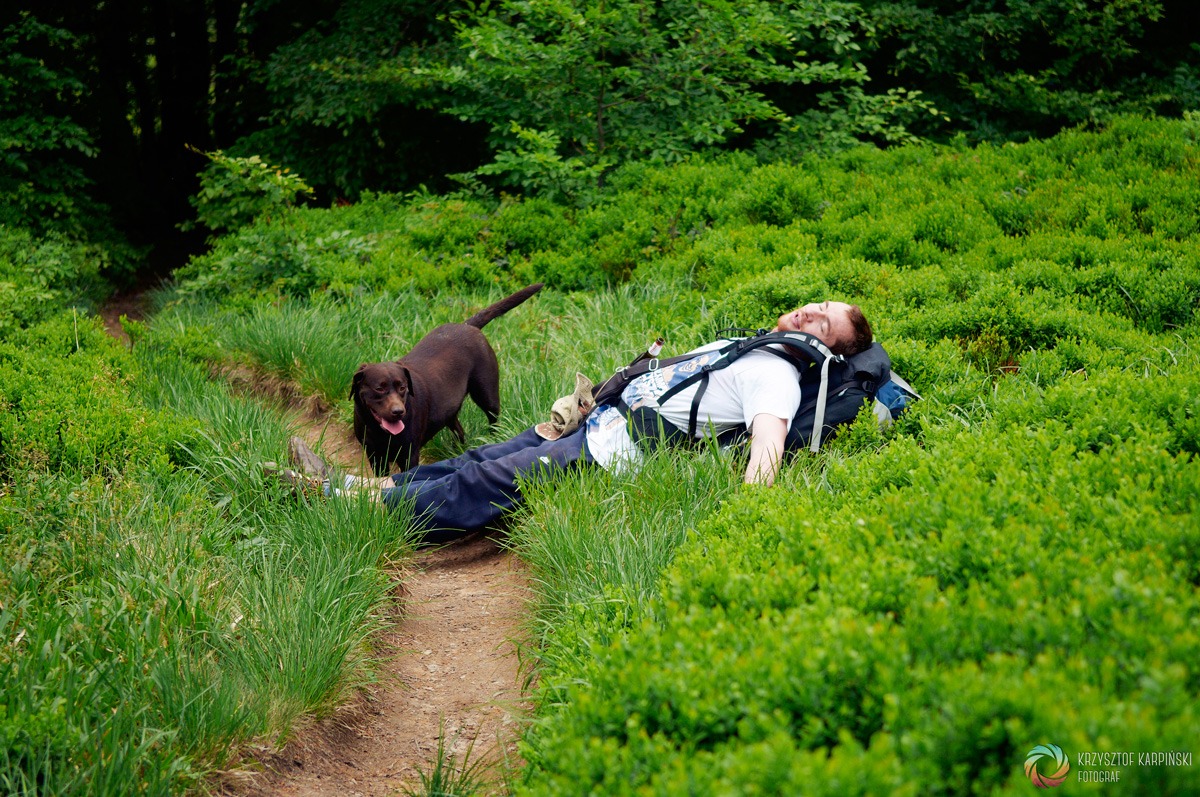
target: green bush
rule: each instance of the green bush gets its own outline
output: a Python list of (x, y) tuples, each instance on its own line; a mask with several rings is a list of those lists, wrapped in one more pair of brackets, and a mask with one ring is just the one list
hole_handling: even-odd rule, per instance
[(911, 129), (922, 133), (937, 129), (961, 131), (973, 140), (1020, 140), (1039, 135), (1050, 135), (1067, 125), (1107, 120), (1119, 112), (1176, 114), (1196, 106), (1196, 60), (1190, 37), (1177, 35), (1187, 18), (1187, 5), (1169, 0), (1132, 0), (1128, 2), (1100, 2), (1083, 6), (1061, 0), (1013, 0), (1002, 5), (967, 2), (865, 0), (860, 4), (872, 23), (874, 35), (864, 46), (863, 60), (874, 74), (885, 72), (902, 85), (922, 90), (943, 115), (916, 120)]
[[(798, 751), (870, 750), (871, 769), (915, 793), (957, 793), (977, 789), (1024, 790), (1020, 761), (1037, 739), (1053, 738), (1079, 751), (1099, 739), (1139, 739), (1107, 708), (1118, 700), (1168, 739), (1194, 728), (1194, 668), (1186, 664), (1200, 610), (1192, 530), (1200, 467), (1171, 437), (1171, 421), (1145, 412), (1152, 405), (1111, 380), (1135, 379), (1115, 371), (1109, 380), (1082, 394), (1078, 384), (1060, 384), (1046, 399), (1089, 419), (1058, 422), (1052, 410), (1002, 395), (993, 403), (1005, 409), (973, 434), (940, 433), (919, 447), (901, 439), (827, 467), (824, 489), (750, 491), (724, 504), (681, 548), (657, 598), (559, 683), (557, 705), (530, 739), (529, 793), (547, 793), (565, 787), (659, 791), (658, 781), (684, 769), (697, 777), (697, 761), (757, 762), (762, 745), (785, 739)], [(1192, 358), (1173, 380), (1139, 380), (1143, 391), (1170, 406), (1196, 389)], [(1125, 415), (1098, 436), (1084, 432), (1110, 413), (1113, 395), (1129, 402)], [(748, 776), (751, 789), (765, 789), (778, 774), (760, 771)], [(829, 759), (816, 770), (835, 778), (837, 766)], [(1193, 418), (1200, 407), (1185, 397), (1183, 414)], [(1174, 773), (1161, 782), (1188, 783), (1186, 774)], [(1055, 712), (1038, 711), (1039, 699), (1054, 702)], [(1191, 451), (1195, 429), (1182, 433)]]
[[(603, 194), (586, 208), (566, 208), (541, 200), (508, 200), (498, 205), (444, 197), (367, 195), (356, 205), (328, 210), (301, 210), (260, 222), (219, 240), (214, 249), (177, 273), (183, 294), (213, 297), (277, 296), (417, 288), (428, 293), (446, 286), (518, 285), (538, 278), (561, 290), (592, 289), (630, 279), (692, 277), (699, 289), (717, 293), (767, 272), (802, 264), (834, 291), (929, 303), (945, 291), (962, 301), (988, 285), (988, 273), (1001, 273), (998, 284), (1044, 289), (1070, 306), (1122, 316), (1150, 332), (1188, 325), (1198, 296), (1192, 274), (1197, 150), (1183, 123), (1121, 119), (1099, 133), (1069, 132), (1048, 141), (1004, 148), (911, 147), (884, 154), (865, 149), (792, 165), (758, 166), (744, 155), (686, 162), (671, 168), (634, 164), (613, 173)], [(1041, 269), (1038, 261), (1066, 266)]]
[[(700, 149), (721, 145), (754, 127), (764, 130), (758, 137), (777, 137), (776, 150), (793, 151), (839, 133), (836, 144), (873, 134), (893, 141), (906, 139), (906, 112), (930, 107), (903, 90), (868, 98), (861, 86), (869, 80), (862, 63), (851, 56), (867, 33), (863, 12), (851, 2), (826, 5), (706, 2), (698, 4), (667, 2), (652, 6), (622, 1), (600, 3), (579, 1), (549, 5), (501, 1), (485, 15), (459, 14), (456, 39), (470, 56), (417, 74), (430, 74), (450, 98), (445, 109), (462, 119), (487, 124), (497, 159), (474, 174), (509, 174), (509, 184), (575, 198), (613, 166), (641, 159), (675, 162)], [(799, 84), (826, 89), (818, 98), (798, 99), (790, 88)], [(804, 115), (794, 120), (780, 104), (798, 104)]]
[(80, 99), (86, 91), (83, 82), (70, 70), (47, 65), (46, 53), (62, 53), (80, 45), (78, 38), (66, 30), (42, 23), (28, 11), (21, 12), (15, 22), (0, 29), (0, 108), (0, 185), (0, 226), (13, 225), (44, 231), (55, 230), (80, 235), (98, 209), (84, 194), (92, 183), (84, 174), (83, 162), (96, 154), (95, 144), (87, 130), (76, 121)]
[[(512, 533), (519, 550), (534, 550), (543, 592), (539, 720), (524, 737), (525, 777), (518, 793), (806, 793), (823, 790), (925, 794), (1022, 793), (1030, 787), (1021, 765), (1032, 746), (1050, 741), (1073, 753), (1105, 747), (1184, 750), (1200, 728), (1192, 647), (1200, 614), (1200, 564), (1195, 521), (1200, 482), (1200, 383), (1197, 379), (1195, 209), (1185, 209), (1197, 155), (1183, 125), (1123, 119), (1100, 133), (1075, 132), (1019, 147), (847, 153), (786, 171), (802, 192), (815, 183), (828, 203), (819, 214), (750, 211), (751, 189), (730, 189), (708, 205), (707, 229), (693, 241), (639, 267), (636, 282), (683, 272), (705, 292), (704, 312), (687, 326), (696, 339), (729, 321), (768, 326), (787, 307), (823, 295), (860, 301), (901, 372), (925, 398), (886, 432), (860, 418), (815, 458), (799, 454), (773, 490), (734, 488), (688, 519), (658, 518), (662, 540), (682, 540), (655, 591), (630, 590), (617, 551), (594, 552), (605, 568), (569, 559), (585, 546), (557, 531), (573, 520), (564, 503), (540, 504)], [(1198, 782), (1190, 768), (1141, 768), (1121, 772), (1132, 793), (1190, 792)], [(636, 524), (592, 515), (602, 538), (618, 539)], [(651, 490), (635, 482), (622, 490), (627, 497)]]
[[(295, 205), (298, 196), (312, 196), (313, 190), (300, 176), (283, 167), (274, 166), (257, 156), (241, 158), (228, 155), (218, 150), (213, 152), (197, 152), (209, 160), (209, 164), (200, 174), (200, 191), (189, 200), (197, 212), (196, 223), (218, 233), (235, 231), (261, 216), (268, 214), (281, 214)], [(193, 228), (196, 224), (187, 222), (180, 226), (185, 230)]]
[(108, 260), (98, 248), (72, 242), (53, 234), (38, 238), (22, 228), (10, 228), (0, 225), (0, 336), (6, 337), (22, 327), (41, 321), (61, 308), (75, 304), (83, 308), (92, 307), (104, 294), (107, 286), (100, 274)]
[(0, 345), (0, 478), (10, 479), (27, 472), (75, 473), (82, 479), (93, 473), (124, 472), (131, 469), (155, 470), (167, 465), (173, 434), (167, 417), (148, 411), (128, 395), (137, 370), (128, 352), (108, 335), (97, 318), (64, 312), (51, 319), (16, 333)]

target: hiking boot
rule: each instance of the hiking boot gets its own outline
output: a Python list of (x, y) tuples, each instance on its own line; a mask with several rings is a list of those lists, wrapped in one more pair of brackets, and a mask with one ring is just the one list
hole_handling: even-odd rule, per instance
[(330, 480), (330, 470), (326, 464), (316, 453), (311, 450), (301, 438), (294, 436), (288, 440), (288, 452), (290, 462), (298, 468), (304, 475), (318, 478), (322, 480)]
[(303, 474), (289, 468), (280, 468), (275, 462), (263, 462), (262, 467), (265, 476), (276, 478), (281, 483), (290, 488), (295, 495), (304, 495), (308, 497), (326, 497), (328, 488), (328, 481), (320, 477)]

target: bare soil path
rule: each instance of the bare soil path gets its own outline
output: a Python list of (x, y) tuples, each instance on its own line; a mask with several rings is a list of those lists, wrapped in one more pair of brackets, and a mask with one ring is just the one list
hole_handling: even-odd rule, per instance
[[(238, 790), (248, 797), (317, 797), (321, 795), (384, 797), (420, 785), (418, 768), (429, 771), (441, 737), (453, 759), (516, 764), (516, 742), (522, 703), (522, 677), (518, 657), (529, 587), (520, 561), (490, 536), (478, 535), (443, 547), (421, 551), (396, 575), (401, 615), (391, 630), (374, 641), (386, 661), (377, 686), (355, 705), (305, 731), (280, 752), (261, 751), (262, 772)], [(309, 445), (350, 472), (361, 472), (363, 451), (349, 430), (328, 418), (306, 415), (298, 429)]]
[(148, 298), (146, 289), (133, 289), (114, 293), (100, 310), (99, 314), (103, 320), (106, 330), (111, 336), (128, 343), (130, 339), (119, 322), (122, 314), (131, 320), (143, 320), (148, 312)]
[[(281, 750), (252, 750), (260, 765), (231, 774), (219, 788), (224, 794), (248, 797), (316, 797), (320, 795), (395, 796), (419, 785), (419, 770), (429, 771), (441, 738), (453, 759), (499, 763), (490, 770), (497, 777), (505, 765), (517, 764), (518, 721), (524, 707), (518, 648), (522, 643), (529, 587), (520, 561), (491, 537), (480, 535), (442, 547), (421, 551), (396, 574), (396, 623), (373, 641), (383, 664), (377, 683), (354, 703), (300, 732)], [(363, 473), (363, 452), (351, 431), (314, 403), (287, 399), (296, 408), (298, 433), (328, 460), (351, 472)], [(127, 341), (118, 320), (121, 313), (140, 320), (146, 310), (140, 294), (117, 296), (101, 313), (111, 334)], [(229, 374), (236, 388), (249, 389), (239, 374)]]
[(516, 761), (515, 741), (522, 694), (514, 637), (520, 632), (527, 588), (518, 561), (488, 537), (481, 536), (418, 555), (409, 571), (399, 575), (406, 590), (404, 618), (376, 643), (392, 656), (376, 689), (342, 714), (317, 724), (280, 752), (260, 755), (264, 770), (238, 791), (249, 796), (315, 797), (319, 795), (381, 796), (397, 794), (419, 785), (418, 767), (429, 771), (442, 734), (448, 750), (459, 763), (470, 750), (470, 760)]

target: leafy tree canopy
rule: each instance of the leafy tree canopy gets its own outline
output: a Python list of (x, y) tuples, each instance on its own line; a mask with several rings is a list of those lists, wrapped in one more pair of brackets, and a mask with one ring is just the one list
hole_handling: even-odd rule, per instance
[[(806, 0), (755, 2), (658, 0), (501, 0), (494, 6), (454, 18), (462, 57), (444, 67), (425, 71), (449, 90), (448, 113), (489, 125), (492, 146), (503, 155), (482, 173), (508, 172), (517, 183), (536, 184), (545, 169), (546, 147), (529, 149), (532, 130), (552, 138), (560, 154), (601, 170), (632, 159), (678, 160), (697, 149), (727, 143), (754, 127), (759, 134), (788, 136), (799, 128), (771, 94), (792, 86), (809, 98), (807, 110), (844, 106), (846, 97), (862, 97), (868, 74), (857, 58), (863, 42), (872, 37), (872, 25), (855, 3)], [(896, 107), (910, 101), (906, 94), (891, 97)], [(890, 132), (900, 133), (902, 124), (888, 125)]]
[(87, 90), (75, 75), (47, 64), (49, 53), (77, 46), (76, 40), (65, 30), (47, 25), (26, 14), (0, 32), (0, 194), (6, 198), (0, 205), (0, 223), (42, 229), (56, 225), (69, 229), (78, 226), (80, 212), (79, 199), (89, 184), (80, 166), (81, 160), (95, 155), (95, 146), (86, 128), (72, 118), (79, 97)]

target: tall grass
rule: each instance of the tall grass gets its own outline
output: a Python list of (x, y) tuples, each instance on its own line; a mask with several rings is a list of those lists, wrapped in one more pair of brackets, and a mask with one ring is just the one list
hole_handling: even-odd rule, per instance
[(277, 416), (254, 401), (230, 397), (222, 388), (200, 377), (194, 366), (176, 362), (174, 371), (167, 362), (146, 368), (157, 376), (145, 384), (148, 402), (166, 393), (175, 409), (201, 421), (203, 431), (193, 435), (189, 468), (200, 475), (228, 520), (239, 527), (232, 543), (237, 576), (231, 585), (239, 595), (240, 632), (235, 644), (224, 645), (223, 656), (238, 667), (240, 679), (268, 698), (275, 727), (283, 730), (300, 715), (328, 708), (340, 692), (370, 675), (367, 641), (378, 622), (374, 614), (390, 586), (381, 565), (406, 552), (409, 527), (403, 513), (386, 513), (367, 500), (315, 501), (281, 500), (281, 488), (263, 479), (259, 464), (266, 459), (285, 461), (283, 447), (290, 431)]
[(556, 612), (620, 595), (637, 602), (652, 592), (664, 567), (692, 528), (741, 484), (744, 462), (740, 456), (714, 449), (700, 450), (680, 456), (678, 451), (660, 449), (646, 458), (637, 472), (612, 473), (595, 466), (576, 469), (553, 479), (522, 486), (527, 502), (521, 521), (510, 533), (510, 543), (536, 574), (543, 613), (552, 624)]
[(258, 462), (282, 458), (289, 429), (278, 415), (251, 400), (232, 397), (195, 366), (149, 343), (137, 350), (141, 370), (131, 384), (147, 411), (165, 412), (176, 425), (174, 442), (153, 468), (95, 474), (82, 480), (71, 473), (31, 471), (12, 480), (0, 505), (0, 629), (6, 642), (0, 649), (0, 792), (8, 794), (175, 794), (199, 785), (208, 771), (238, 764), (240, 747), (254, 739), (282, 742), (302, 723), (329, 712), (352, 690), (374, 677), (371, 633), (382, 625), (391, 584), (386, 565), (409, 552), (407, 519), (364, 500), (304, 503), (263, 478)]
[[(568, 294), (545, 289), (483, 329), (499, 358), (501, 373), (501, 417), (497, 428), (490, 429), (482, 412), (468, 399), (460, 416), (468, 439), (463, 443), (444, 431), (425, 449), (428, 459), (442, 459), (459, 454), (464, 447), (510, 436), (545, 418), (554, 399), (573, 390), (576, 370), (600, 380), (628, 361), (657, 336), (666, 336), (670, 352), (680, 352), (701, 341), (698, 331), (713, 326), (713, 320), (703, 308), (679, 307), (679, 297), (690, 295), (684, 281), (659, 280), (628, 284), (606, 291)], [(209, 345), (200, 349), (200, 358), (249, 362), (255, 369), (292, 382), (305, 394), (319, 396), (350, 418), (348, 394), (352, 374), (360, 363), (400, 358), (422, 337), (441, 323), (461, 322), (477, 310), (504, 297), (505, 291), (445, 293), (433, 301), (415, 291), (318, 299), (311, 303), (288, 301), (242, 309), (195, 305), (166, 305), (154, 324), (159, 340), (181, 339), (200, 334)]]

